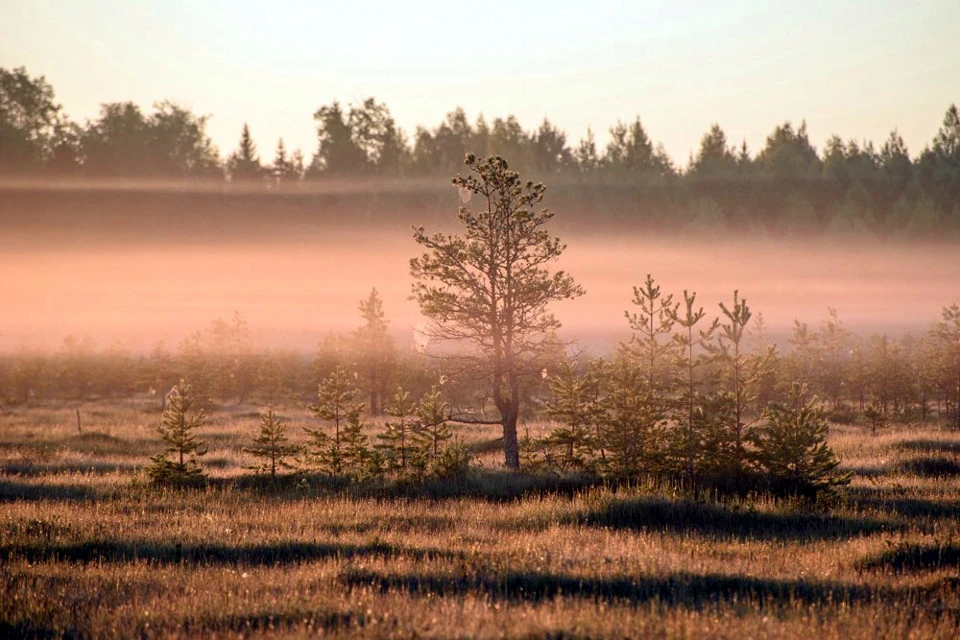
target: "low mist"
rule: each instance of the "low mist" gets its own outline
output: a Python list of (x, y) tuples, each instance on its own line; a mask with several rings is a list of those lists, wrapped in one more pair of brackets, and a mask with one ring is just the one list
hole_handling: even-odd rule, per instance
[[(323, 333), (349, 331), (361, 325), (357, 305), (374, 286), (380, 292), (391, 330), (401, 345), (410, 343), (413, 329), (421, 320), (410, 295), (409, 259), (419, 252), (407, 224), (395, 223), (382, 230), (338, 228), (320, 229), (300, 240), (249, 237), (227, 241), (151, 241), (98, 242), (94, 237), (59, 246), (40, 232), (32, 238), (24, 237), (0, 258), (0, 281), (7, 284), (0, 326), (0, 351), (27, 345), (52, 349), (67, 335), (88, 336), (103, 346), (119, 341), (133, 350), (145, 350), (161, 339), (174, 346), (181, 338), (237, 311), (248, 321), (256, 344), (312, 350)], [(554, 307), (566, 336), (599, 353), (629, 335), (623, 312), (631, 306), (632, 288), (650, 272), (665, 291), (681, 299), (683, 289), (693, 290), (709, 315), (717, 315), (717, 302), (730, 300), (735, 288), (764, 319), (772, 337), (783, 337), (795, 319), (816, 325), (833, 306), (851, 330), (897, 333), (921, 329), (938, 316), (941, 307), (960, 299), (960, 263), (951, 247), (932, 244), (846, 244), (836, 241), (714, 240), (633, 232), (616, 235), (579, 231), (559, 234), (569, 247), (558, 267), (568, 270), (587, 291), (586, 296)]]

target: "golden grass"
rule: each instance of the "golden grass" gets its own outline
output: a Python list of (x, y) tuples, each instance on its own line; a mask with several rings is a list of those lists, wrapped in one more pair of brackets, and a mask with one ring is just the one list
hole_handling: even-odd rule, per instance
[[(499, 454), (490, 451), (469, 482), (497, 488), (505, 498), (463, 497), (427, 499), (349, 488), (334, 491), (313, 478), (306, 486), (259, 487), (237, 481), (250, 461), (242, 451), (258, 427), (252, 411), (217, 414), (203, 432), (212, 447), (204, 462), (214, 480), (203, 491), (159, 491), (143, 482), (142, 465), (161, 445), (151, 429), (158, 419), (155, 409), (127, 404), (84, 406), (84, 432), (78, 435), (72, 407), (17, 410), (0, 421), (0, 636), (238, 636), (483, 637), (662, 637), (953, 638), (960, 630), (960, 481), (948, 465), (960, 462), (960, 435), (929, 427), (893, 430), (874, 437), (855, 427), (834, 427), (830, 440), (855, 475), (852, 485), (831, 503), (811, 506), (763, 496), (714, 502), (693, 500), (654, 486), (523, 492), (524, 483), (498, 469)], [(469, 429), (464, 437), (479, 449), (497, 434), (491, 429)], [(286, 408), (293, 436), (310, 418), (302, 409)]]

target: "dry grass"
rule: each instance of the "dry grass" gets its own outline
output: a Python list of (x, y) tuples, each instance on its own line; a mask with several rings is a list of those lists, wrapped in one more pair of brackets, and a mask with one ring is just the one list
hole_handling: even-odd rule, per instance
[[(712, 502), (691, 500), (657, 487), (549, 489), (542, 481), (517, 479), (496, 468), (499, 455), (485, 444), (496, 437), (492, 430), (471, 430), (465, 435), (485, 464), (446, 498), (416, 498), (397, 492), (327, 487), (317, 480), (274, 488), (238, 480), (249, 461), (241, 450), (258, 427), (255, 412), (217, 413), (203, 432), (212, 447), (204, 462), (214, 479), (204, 491), (158, 491), (143, 483), (141, 465), (160, 448), (152, 428), (159, 416), (154, 408), (128, 404), (82, 406), (84, 433), (77, 433), (73, 407), (24, 409), (0, 418), (0, 636), (284, 636), (439, 637), (682, 637), (953, 638), (960, 632), (960, 435), (929, 428), (892, 431), (873, 437), (856, 428), (835, 427), (830, 439), (855, 477), (851, 487), (829, 504), (811, 506), (763, 497)], [(281, 408), (293, 425), (308, 424), (302, 409)]]

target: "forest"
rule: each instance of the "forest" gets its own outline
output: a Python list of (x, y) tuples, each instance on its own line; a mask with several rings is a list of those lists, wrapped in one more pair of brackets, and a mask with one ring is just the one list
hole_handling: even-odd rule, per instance
[[(317, 130), (317, 148), (308, 160), (302, 150), (289, 150), (280, 139), (273, 152), (260, 153), (249, 125), (239, 132), (237, 148), (222, 155), (206, 134), (207, 115), (198, 115), (170, 101), (157, 102), (150, 112), (131, 102), (103, 103), (99, 117), (83, 123), (73, 122), (56, 101), (53, 87), (42, 77), (32, 77), (25, 68), (0, 69), (0, 180), (23, 178), (122, 180), (224, 181), (267, 189), (281, 184), (290, 189), (348, 179), (385, 178), (410, 182), (452, 174), (468, 152), (509, 158), (514, 169), (539, 180), (548, 180), (554, 189), (583, 204), (595, 215), (611, 215), (661, 228), (686, 228), (785, 235), (830, 234), (845, 237), (943, 238), (960, 230), (960, 122), (956, 105), (949, 105), (939, 126), (931, 122), (932, 141), (922, 150), (909, 151), (895, 128), (881, 144), (832, 136), (821, 151), (813, 148), (804, 124), (782, 123), (770, 133), (763, 148), (755, 151), (728, 138), (718, 124), (703, 134), (698, 151), (683, 164), (665, 153), (637, 119), (611, 125), (607, 147), (599, 148), (591, 133), (576, 143), (547, 120), (528, 131), (512, 116), (470, 120), (459, 106), (436, 126), (418, 126), (411, 135), (398, 128), (387, 105), (371, 98), (347, 106), (336, 102), (318, 107), (313, 116)], [(379, 191), (384, 183), (367, 181), (362, 189)], [(438, 190), (444, 181), (431, 179), (429, 190)]]

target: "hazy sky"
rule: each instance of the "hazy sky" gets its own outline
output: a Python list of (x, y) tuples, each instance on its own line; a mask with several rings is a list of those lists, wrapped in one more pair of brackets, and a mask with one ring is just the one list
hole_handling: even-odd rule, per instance
[(68, 113), (79, 121), (95, 117), (101, 102), (131, 100), (145, 106), (169, 98), (212, 118), (208, 130), (223, 154), (235, 148), (243, 121), (248, 121), (265, 160), (270, 160), (278, 137), (310, 158), (316, 148), (312, 112), (335, 99), (348, 104), (372, 96), (386, 103), (409, 135), (418, 123), (433, 127), (458, 104), (473, 118), (481, 111), (488, 120), (513, 113), (529, 131), (547, 116), (576, 143), (590, 125), (602, 144), (611, 124), (640, 115), (650, 135), (683, 165), (710, 124), (718, 121), (733, 143), (745, 139), (754, 153), (777, 123), (806, 119), (813, 143), (820, 148), (831, 134), (880, 142), (897, 127), (915, 156), (931, 140), (949, 103), (960, 101), (960, 2), (953, 0), (918, 2), (859, 1), (627, 2), (281, 2), (139, 0), (135, 2), (79, 0), (0, 0), (0, 67), (25, 66), (32, 75), (46, 75)]

